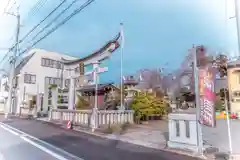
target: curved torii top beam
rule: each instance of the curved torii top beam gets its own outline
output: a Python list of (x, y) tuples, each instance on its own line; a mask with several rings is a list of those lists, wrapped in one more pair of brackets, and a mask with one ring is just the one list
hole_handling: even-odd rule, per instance
[(101, 48), (89, 55), (83, 58), (78, 59), (74, 60), (69, 60), (62, 58), (62, 61), (64, 65), (68, 65), (79, 64), (81, 62), (90, 61), (88, 60), (95, 59), (97, 61), (102, 61), (100, 60), (106, 59), (110, 56), (108, 55), (111, 54), (116, 50), (119, 48), (120, 44), (119, 39), (120, 41), (120, 34), (119, 32), (115, 38), (111, 40), (107, 43)]

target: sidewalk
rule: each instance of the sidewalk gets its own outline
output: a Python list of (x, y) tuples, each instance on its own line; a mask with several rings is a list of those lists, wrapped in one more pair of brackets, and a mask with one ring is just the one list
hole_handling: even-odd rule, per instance
[[(134, 125), (127, 129), (127, 131), (123, 134), (105, 134), (97, 131), (93, 133), (90, 129), (84, 128), (77, 126), (73, 127), (75, 131), (83, 132), (97, 136), (103, 137), (105, 138), (117, 140), (147, 147), (158, 149), (165, 149), (166, 147), (167, 142), (168, 138), (168, 133), (167, 122), (165, 121), (153, 121), (146, 125)], [(38, 118), (38, 120), (46, 122), (50, 123), (49, 122), (47, 118)], [(50, 122), (63, 127), (63, 124), (60, 123), (56, 121), (54, 122), (52, 121)]]
[(124, 134), (120, 135), (116, 135), (112, 134), (106, 135), (107, 138), (112, 138), (120, 140), (126, 142), (144, 146), (157, 149), (165, 149), (167, 146), (168, 137), (168, 133), (167, 122), (163, 121), (155, 121), (151, 122), (147, 125), (135, 125), (132, 127), (128, 128), (126, 132)]

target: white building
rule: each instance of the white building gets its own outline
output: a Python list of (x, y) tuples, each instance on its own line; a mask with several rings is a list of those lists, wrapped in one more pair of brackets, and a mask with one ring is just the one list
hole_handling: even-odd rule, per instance
[(4, 110), (3, 107), (6, 101), (6, 99), (8, 96), (8, 88), (9, 90), (8, 85), (8, 78), (6, 77), (2, 77), (0, 80), (0, 101), (1, 109), (0, 110), (3, 111)]
[(23, 100), (27, 101), (33, 97), (31, 96), (36, 96), (38, 92), (39, 93), (44, 93), (45, 87), (46, 85), (51, 84), (55, 84), (59, 86), (59, 87), (64, 86), (64, 85), (69, 82), (65, 79), (68, 77), (68, 71), (64, 70), (64, 66), (62, 62), (61, 61), (62, 58), (73, 59), (71, 60), (76, 59), (76, 58), (65, 55), (60, 54), (55, 52), (51, 52), (39, 49), (33, 49), (24, 57), (20, 63), (16, 68), (15, 73), (17, 77), (16, 90), (16, 95), (17, 95), (15, 99), (12, 112), (17, 113), (19, 113), (20, 109), (20, 106), (23, 101)]
[(7, 77), (3, 77), (2, 79), (1, 77), (0, 84), (0, 98), (1, 100), (7, 97), (8, 97), (8, 83), (7, 85), (8, 81), (8, 78)]

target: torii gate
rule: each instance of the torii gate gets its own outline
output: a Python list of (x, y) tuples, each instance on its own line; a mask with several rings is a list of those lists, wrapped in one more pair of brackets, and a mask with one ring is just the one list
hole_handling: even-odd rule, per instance
[[(99, 67), (100, 62), (109, 58), (110, 58), (111, 54), (119, 48), (120, 44), (119, 42), (120, 38), (120, 33), (112, 40), (111, 40), (101, 48), (95, 52), (91, 54), (86, 57), (80, 59), (74, 60), (67, 60), (62, 58), (63, 64), (66, 65), (71, 65), (78, 64), (79, 66), (79, 72), (80, 72), (79, 76), (74, 76), (70, 74), (69, 77), (70, 75), (69, 96), (68, 109), (74, 109), (75, 101), (75, 88), (74, 79), (79, 78), (79, 85), (80, 87), (88, 84), (87, 83), (85, 80), (85, 77), (89, 75), (91, 75), (93, 76), (93, 80), (92, 84), (94, 84), (98, 83), (98, 73), (108, 72), (108, 67)], [(84, 66), (91, 64), (93, 65), (93, 70), (85, 73)]]

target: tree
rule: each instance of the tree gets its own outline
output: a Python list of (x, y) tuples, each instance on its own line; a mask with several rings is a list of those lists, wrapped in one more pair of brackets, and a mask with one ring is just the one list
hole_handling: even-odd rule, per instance
[(224, 88), (220, 89), (220, 90), (219, 94), (222, 100), (223, 98), (223, 101), (226, 97), (227, 101), (229, 101), (229, 93), (228, 89)]
[(135, 112), (135, 118), (137, 122), (140, 122), (140, 120), (146, 118), (147, 120), (149, 116), (154, 115), (162, 116), (166, 114), (167, 112), (167, 104), (163, 98), (156, 97), (151, 93), (145, 92), (141, 92), (134, 96), (131, 106), (131, 107)]
[(77, 100), (76, 109), (88, 109), (90, 104), (87, 100), (83, 99), (85, 98), (79, 95), (77, 95)]
[[(117, 106), (121, 106), (121, 93), (122, 95), (122, 103), (123, 105), (125, 101), (124, 101), (126, 96), (126, 92), (127, 93), (125, 89), (126, 86), (122, 85), (121, 86), (120, 84), (119, 89), (115, 89), (111, 92), (110, 92), (105, 96), (105, 100), (103, 100), (107, 103), (105, 103), (106, 109), (117, 109)], [(121, 92), (122, 90), (122, 94)]]
[(151, 69), (153, 70), (148, 69), (144, 69), (140, 71), (140, 73), (145, 83), (145, 84), (144, 88), (149, 89), (153, 89), (157, 87), (162, 87), (162, 79), (160, 71), (156, 69)]
[(215, 110), (220, 112), (225, 110), (223, 103), (223, 102), (219, 96), (217, 96), (215, 100), (215, 105), (214, 103), (215, 107)]
[(215, 64), (220, 74), (220, 78), (221, 77), (227, 76), (227, 64), (228, 58), (227, 56), (223, 54), (219, 54), (218, 56), (217, 54), (215, 61), (214, 59), (214, 64)]

